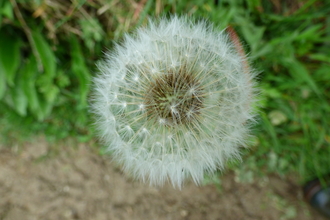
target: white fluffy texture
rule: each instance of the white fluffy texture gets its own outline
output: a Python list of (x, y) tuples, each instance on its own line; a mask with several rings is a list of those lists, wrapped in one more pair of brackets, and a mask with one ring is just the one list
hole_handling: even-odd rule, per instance
[[(231, 158), (239, 158), (239, 148), (246, 145), (249, 123), (254, 120), (250, 105), (255, 101), (254, 80), (254, 73), (244, 67), (245, 58), (238, 54), (224, 31), (219, 33), (214, 31), (212, 26), (204, 22), (193, 23), (186, 18), (173, 17), (155, 22), (150, 21), (147, 28), (138, 29), (133, 36), (126, 35), (121, 45), (116, 45), (114, 51), (106, 54), (106, 58), (99, 66), (100, 73), (94, 79), (94, 93), (91, 106), (96, 116), (96, 124), (101, 137), (106, 143), (115, 160), (123, 165), (123, 170), (136, 178), (148, 182), (152, 185), (161, 185), (168, 180), (176, 187), (181, 188), (185, 178), (192, 178), (197, 185), (203, 180), (205, 172), (210, 173), (223, 168), (227, 160)], [(156, 79), (161, 79), (168, 74), (179, 75), (183, 67), (192, 77), (196, 83), (187, 91), (174, 91), (184, 95), (175, 95), (176, 101), (171, 107), (170, 113), (173, 117), (179, 112), (174, 108), (179, 106), (180, 98), (184, 99), (185, 95), (201, 99), (198, 108), (186, 107), (179, 117), (186, 117), (186, 122), (168, 124), (167, 118), (157, 117), (157, 113), (146, 106), (146, 98), (150, 93), (150, 85), (154, 83)], [(185, 84), (184, 79), (176, 78), (175, 84)]]

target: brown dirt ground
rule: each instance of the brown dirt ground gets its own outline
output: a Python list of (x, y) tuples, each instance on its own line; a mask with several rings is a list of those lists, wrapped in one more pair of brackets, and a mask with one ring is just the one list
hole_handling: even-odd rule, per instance
[(47, 143), (42, 137), (31, 143), (26, 143), (9, 147), (0, 146), (0, 220), (74, 220), (147, 220), (151, 219), (168, 220), (239, 220), (271, 220), (288, 219), (311, 220), (324, 219), (302, 202), (301, 188), (294, 181), (274, 176), (270, 176), (258, 179), (253, 183), (240, 183), (236, 181), (233, 173), (228, 173), (221, 177), (221, 191), (214, 185), (196, 186), (192, 183), (187, 183), (181, 191), (173, 189), (171, 185), (167, 185), (161, 188), (155, 188), (127, 179), (116, 166), (111, 163), (109, 158), (98, 155), (96, 149), (86, 144), (78, 144), (73, 141), (66, 141), (55, 146)]

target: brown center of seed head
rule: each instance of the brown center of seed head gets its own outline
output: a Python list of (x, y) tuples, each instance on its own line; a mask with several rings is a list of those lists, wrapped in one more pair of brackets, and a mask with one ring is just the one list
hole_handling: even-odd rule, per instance
[(150, 85), (146, 93), (145, 102), (148, 118), (155, 120), (157, 120), (167, 126), (171, 126), (190, 123), (198, 115), (203, 104), (202, 92), (203, 92), (201, 87), (195, 76), (188, 72), (187, 72), (185, 68), (181, 68), (178, 72), (170, 72), (161, 74), (154, 78), (153, 82)]

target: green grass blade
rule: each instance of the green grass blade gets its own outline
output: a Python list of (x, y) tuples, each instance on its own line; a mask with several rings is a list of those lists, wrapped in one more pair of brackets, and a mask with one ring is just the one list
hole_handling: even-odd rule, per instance
[(79, 81), (80, 105), (80, 107), (86, 107), (87, 105), (87, 96), (89, 91), (90, 83), (90, 74), (88, 69), (85, 63), (84, 57), (79, 43), (77, 38), (73, 36), (70, 38), (71, 52), (71, 56), (72, 60), (71, 67), (73, 72), (77, 77)]
[(2, 71), (7, 79), (7, 83), (12, 86), (14, 85), (14, 79), (21, 60), (20, 52), (21, 42), (16, 38), (11, 36), (7, 36), (9, 35), (3, 30), (1, 31), (0, 32), (0, 71)]
[(22, 70), (22, 76), (23, 80), (22, 84), (22, 88), (28, 100), (28, 102), (29, 108), (33, 115), (37, 116), (38, 118), (38, 112), (40, 109), (40, 105), (39, 103), (37, 91), (35, 83), (36, 81), (36, 77), (38, 72), (38, 68), (37, 63), (34, 57), (31, 56)]
[(33, 31), (32, 33), (33, 41), (34, 39), (36, 49), (40, 55), (41, 62), (42, 62), (45, 73), (49, 78), (53, 78), (55, 76), (56, 72), (56, 58), (50, 46), (44, 37), (37, 31)]
[(294, 58), (287, 58), (282, 60), (284, 60), (283, 64), (288, 68), (288, 69), (293, 78), (294, 78), (298, 81), (302, 81), (306, 83), (316, 94), (320, 96), (321, 94), (321, 92), (318, 87), (314, 80), (310, 74), (307, 68), (300, 62)]
[(2, 65), (0, 63), (0, 100), (2, 99), (5, 93), (6, 89), (6, 80)]

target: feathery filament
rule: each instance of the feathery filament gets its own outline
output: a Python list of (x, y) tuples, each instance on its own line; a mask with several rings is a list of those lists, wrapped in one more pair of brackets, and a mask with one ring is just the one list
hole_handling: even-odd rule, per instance
[(246, 58), (239, 52), (235, 51), (235, 46), (224, 32), (216, 33), (211, 25), (205, 22), (193, 23), (187, 18), (173, 17), (169, 19), (162, 19), (158, 22), (150, 21), (147, 28), (137, 30), (134, 36), (126, 35), (123, 44), (115, 46), (115, 50), (107, 54), (107, 59), (99, 65), (100, 73), (94, 79), (94, 92), (91, 106), (96, 116), (96, 124), (101, 137), (108, 145), (113, 154), (114, 159), (123, 165), (123, 169), (134, 177), (148, 182), (152, 185), (162, 185), (167, 179), (175, 186), (180, 188), (186, 178), (191, 177), (198, 185), (206, 172), (211, 173), (224, 167), (226, 161), (231, 158), (239, 158), (239, 148), (246, 145), (250, 125), (254, 118), (251, 105), (255, 102), (256, 96), (254, 80), (254, 73), (247, 65)]

